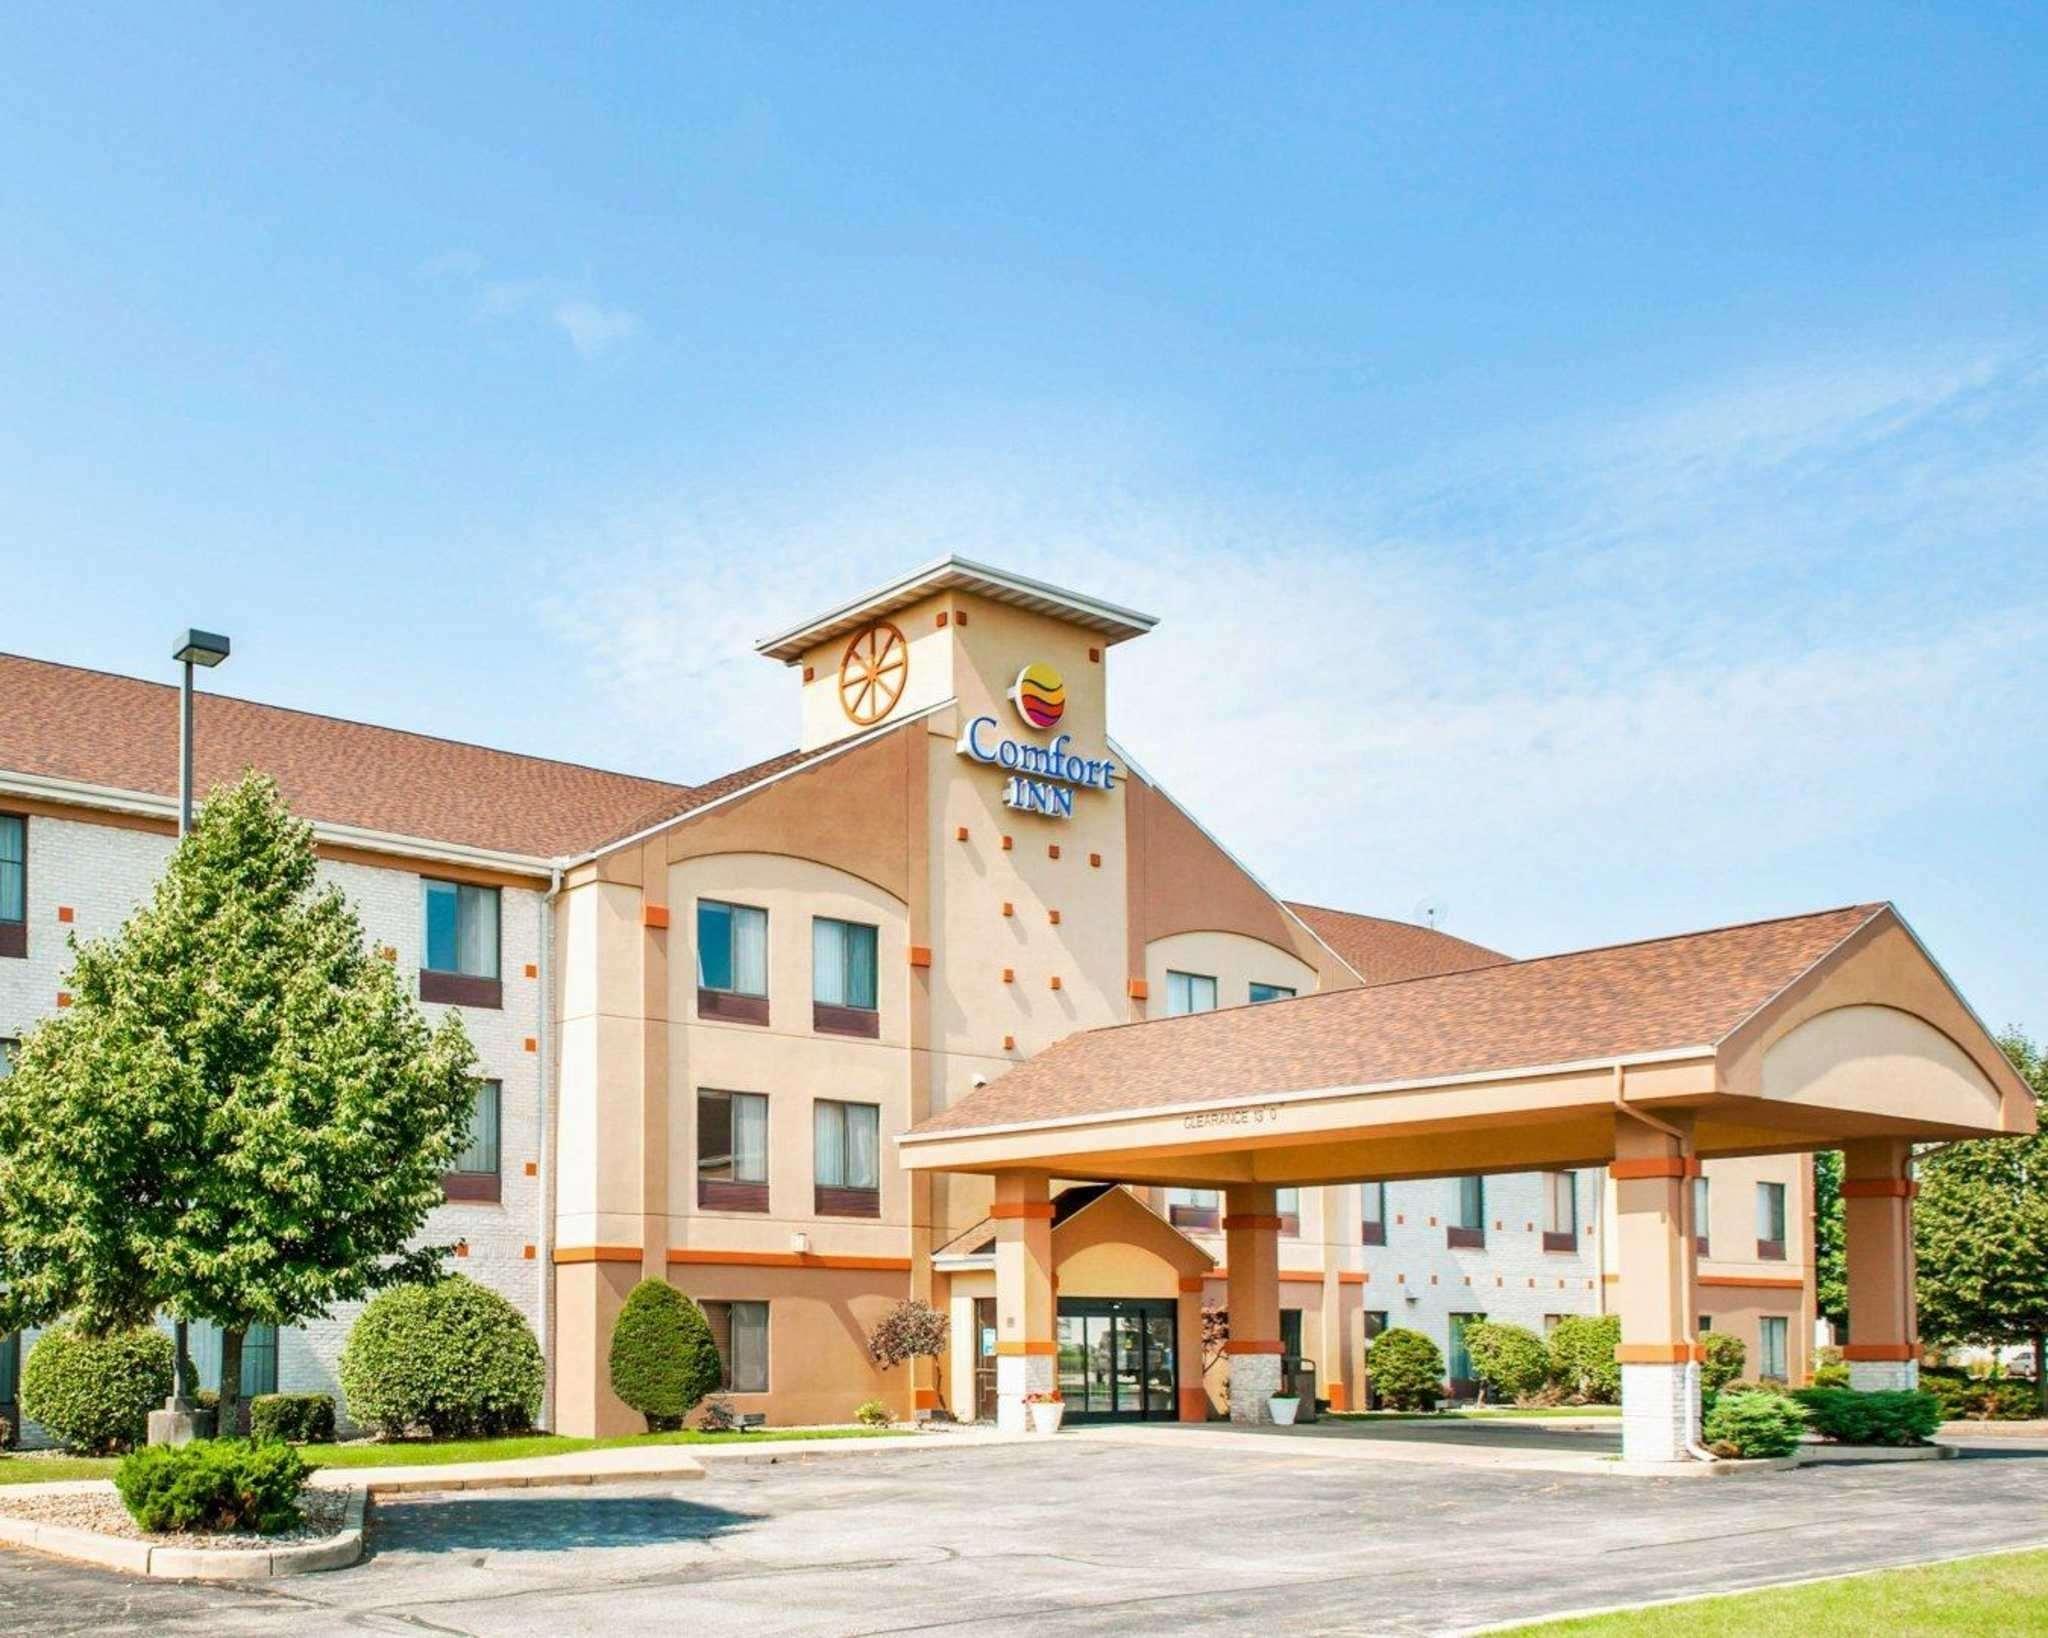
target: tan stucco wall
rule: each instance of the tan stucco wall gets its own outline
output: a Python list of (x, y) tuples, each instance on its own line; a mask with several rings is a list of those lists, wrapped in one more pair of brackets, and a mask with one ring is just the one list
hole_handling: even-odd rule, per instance
[[(908, 651), (909, 666), (901, 694), (887, 715), (871, 727), (894, 721), (948, 698), (953, 686), (955, 633), (950, 620), (945, 628), (936, 624), (939, 611), (950, 610), (961, 600), (951, 593), (938, 593), (885, 618), (900, 631)], [(800, 680), (808, 668), (812, 680), (800, 684), (801, 749), (814, 749), (869, 730), (849, 719), (842, 705), (840, 682), (842, 664), (853, 633), (816, 645), (805, 653), (793, 669)]]
[(1298, 995), (1309, 995), (1318, 989), (1321, 975), (1291, 952), (1261, 939), (1230, 931), (1202, 930), (1179, 933), (1152, 940), (1145, 948), (1144, 972), (1150, 991), (1148, 1016), (1167, 1015), (1167, 973), (1172, 970), (1215, 977), (1219, 1008), (1250, 1004), (1250, 984), (1254, 981), (1294, 989)]

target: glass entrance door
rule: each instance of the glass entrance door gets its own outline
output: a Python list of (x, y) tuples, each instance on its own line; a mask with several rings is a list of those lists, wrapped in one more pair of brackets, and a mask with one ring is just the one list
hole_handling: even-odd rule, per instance
[(1176, 1416), (1175, 1305), (1171, 1300), (1127, 1299), (1062, 1299), (1058, 1317), (1058, 1378), (1068, 1420), (1172, 1419)]

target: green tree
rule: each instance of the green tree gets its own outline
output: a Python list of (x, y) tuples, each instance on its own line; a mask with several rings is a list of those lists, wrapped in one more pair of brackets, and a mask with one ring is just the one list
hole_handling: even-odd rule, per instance
[(613, 1392), (630, 1408), (642, 1413), (650, 1433), (680, 1427), (693, 1409), (720, 1386), (722, 1367), (715, 1340), (704, 1314), (692, 1300), (663, 1280), (644, 1279), (630, 1291), (614, 1327), (609, 1356), (609, 1375)]
[[(1918, 1310), (1922, 1339), (1935, 1343), (1999, 1346), (2025, 1341), (2033, 1346), (2039, 1403), (2048, 1412), (2048, 1136), (1958, 1142), (1927, 1152), (1917, 1163), (1920, 1191), (1915, 1211)], [(1999, 1042), (2039, 1102), (2048, 1095), (2048, 1054), (2022, 1033), (2011, 1031)]]
[(1813, 1154), (1817, 1305), (1818, 1313), (1832, 1323), (1838, 1337), (1846, 1335), (1848, 1323), (1844, 1217), (1841, 1193), (1844, 1159), (1840, 1150), (1825, 1150)]
[(337, 887), (318, 887), (312, 829), (291, 815), (271, 781), (254, 774), (212, 795), (147, 902), (110, 938), (74, 945), (71, 1004), (25, 1036), (14, 1075), (0, 1082), (0, 1331), (66, 1315), (95, 1334), (147, 1322), (159, 1309), (223, 1328), (221, 1425), (234, 1427), (243, 1335), (250, 1324), (296, 1325), (392, 1281), (426, 1276), (444, 1248), (406, 1249), (442, 1196), (441, 1177), (460, 1145), (474, 1095), (474, 1054), (457, 1017), (432, 1031), (390, 965), (369, 953), (357, 916)]
[(1550, 1377), (1550, 1355), (1544, 1339), (1526, 1328), (1503, 1322), (1487, 1321), (1466, 1325), (1463, 1340), (1474, 1371), (1484, 1387), (1508, 1402), (1519, 1402), (1541, 1391)]

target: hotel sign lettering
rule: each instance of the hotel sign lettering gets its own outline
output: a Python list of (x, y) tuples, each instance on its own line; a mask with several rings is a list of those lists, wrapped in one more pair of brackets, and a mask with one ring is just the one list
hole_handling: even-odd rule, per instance
[[(973, 717), (957, 742), (956, 751), (972, 760), (1008, 772), (1002, 799), (1010, 809), (1068, 819), (1073, 818), (1075, 790), (1113, 791), (1121, 770), (1113, 759), (1082, 756), (1071, 750), (1072, 735), (1059, 732), (1046, 745), (1005, 736), (995, 715)], [(1020, 718), (1034, 729), (1045, 730), (1057, 724), (1065, 709), (1064, 687), (1058, 673), (1044, 664), (1025, 666), (1009, 696)]]

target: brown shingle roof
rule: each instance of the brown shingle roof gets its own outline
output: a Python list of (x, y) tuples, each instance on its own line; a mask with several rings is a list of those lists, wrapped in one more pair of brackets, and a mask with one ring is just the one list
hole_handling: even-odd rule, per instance
[(1368, 984), (1376, 985), (1506, 963), (1510, 957), (1423, 926), (1287, 900), (1287, 905)]
[(687, 815), (696, 810), (827, 753), (829, 748), (786, 752), (729, 773), (698, 786), (677, 788), (676, 793), (635, 817), (630, 824), (590, 845), (594, 848), (602, 848)]
[(1837, 910), (1200, 1014), (1097, 1029), (1069, 1037), (919, 1126), (919, 1132), (947, 1131), (1312, 1090), (1612, 1058), (1715, 1043), (1887, 906), (1878, 903)]
[[(329, 823), (500, 852), (549, 857), (577, 852), (634, 829), (640, 816), (716, 787), (679, 785), (201, 692), (195, 698), (195, 784), (201, 794), (253, 767), (272, 776), (300, 815)], [(177, 690), (172, 686), (0, 653), (0, 768), (174, 799), (177, 786)]]

